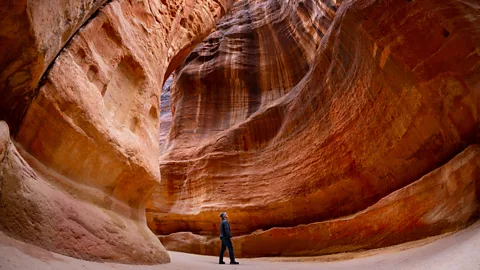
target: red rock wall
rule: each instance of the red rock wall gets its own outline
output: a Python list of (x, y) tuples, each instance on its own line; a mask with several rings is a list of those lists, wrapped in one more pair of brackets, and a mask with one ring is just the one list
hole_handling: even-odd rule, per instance
[[(390, 194), (366, 209), (350, 216), (292, 227), (274, 228), (264, 231), (260, 230), (250, 234), (232, 238), (236, 256), (248, 257), (269, 256), (292, 256), (319, 255), (375, 248), (396, 244), (462, 228), (474, 217), (478, 214), (478, 202), (480, 198), (480, 145), (472, 145), (443, 166), (435, 170), (413, 183)], [(219, 254), (221, 245), (218, 237), (212, 238), (181, 232), (159, 237), (167, 249), (177, 251), (214, 255)]]
[[(182, 141), (181, 149), (204, 144), (214, 135), (242, 123), (261, 108), (286, 94), (304, 77), (312, 63), (321, 39), (334, 17), (334, 6), (329, 7), (321, 1), (251, 1), (244, 0), (236, 2), (229, 14), (217, 24), (217, 30), (209, 35), (186, 59), (172, 86), (171, 107), (175, 122), (169, 135), (170, 145), (175, 148), (174, 142)], [(172, 150), (168, 154), (174, 158), (176, 151)], [(279, 123), (272, 123), (274, 129)], [(272, 134), (261, 134), (267, 137)]]
[[(242, 23), (231, 26), (218, 30), (190, 55), (195, 58), (180, 69), (172, 91), (173, 123), (167, 147), (160, 164), (162, 181), (147, 207), (147, 217), (150, 227), (160, 236), (184, 231), (207, 237), (191, 236), (205, 244), (209, 238), (218, 235), (219, 212), (228, 210), (234, 235), (256, 240), (255, 231), (323, 222), (359, 213), (446, 163), (471, 144), (480, 142), (479, 123), (480, 91), (480, 53), (479, 5), (472, 1), (392, 1), (357, 0), (344, 1), (323, 38), (312, 40), (312, 48), (318, 47), (311, 59), (305, 54), (276, 54), (275, 58), (287, 57), (284, 67), (301, 71), (297, 76), (285, 76), (282, 69), (268, 68), (268, 76), (258, 76), (255, 84), (246, 84), (240, 79), (233, 81), (244, 87), (231, 86), (220, 74), (207, 81), (209, 74), (255, 72), (232, 51), (225, 49), (231, 42), (221, 34), (242, 30)], [(414, 222), (400, 231), (393, 230), (402, 220), (394, 218), (383, 220), (357, 215), (355, 226), (341, 237), (348, 238), (360, 234), (363, 242), (343, 242), (320, 236), (324, 229), (315, 229), (326, 246), (297, 246), (288, 251), (274, 250), (281, 245), (273, 238), (264, 239), (267, 246), (250, 245), (240, 248), (245, 256), (284, 255), (309, 255), (333, 252), (332, 246), (338, 244), (345, 248), (338, 251), (386, 245), (419, 238), (464, 226), (470, 217), (474, 217), (479, 202), (468, 193), (459, 199), (459, 212), (469, 208), (465, 215), (452, 216), (454, 226), (440, 222), (424, 224)], [(242, 3), (267, 7), (280, 1), (236, 2), (231, 16), (241, 21), (245, 16), (245, 7), (239, 8)], [(173, 246), (185, 246), (179, 250), (211, 254), (216, 252), (199, 249), (186, 238), (172, 236)], [(270, 99), (266, 98), (258, 85), (271, 85), (269, 79), (285, 87)], [(283, 44), (288, 52), (298, 52), (296, 43), (276, 42), (274, 34), (265, 45), (273, 51)], [(282, 2), (287, 13), (298, 17), (299, 1)], [(403, 204), (405, 213), (412, 211), (422, 203), (429, 204), (427, 199), (418, 194), (415, 204)], [(289, 241), (298, 236), (306, 242), (313, 233), (304, 240), (296, 228), (294, 233), (279, 233), (278, 241)], [(376, 233), (376, 226), (386, 227), (381, 242), (369, 241)], [(284, 24), (280, 33), (293, 36), (299, 32), (290, 24)], [(311, 14), (319, 14), (325, 6), (317, 2), (310, 5)], [(282, 23), (264, 22), (264, 28), (272, 28)], [(253, 102), (246, 93), (256, 92), (259, 98)], [(275, 78), (294, 78), (289, 85)], [(230, 102), (226, 110), (222, 105), (224, 99)], [(246, 29), (255, 40), (256, 31)], [(394, 212), (399, 210), (393, 205), (388, 207)], [(221, 42), (217, 53), (215, 44)], [(242, 89), (230, 94), (231, 89)], [(268, 50), (260, 46), (259, 52)], [(306, 62), (308, 69), (301, 68)]]
[(9, 132), (6, 123), (2, 121), (0, 125), (2, 137), (0, 152), (1, 161), (0, 166), (1, 175), (0, 180), (0, 230), (16, 238), (33, 243), (49, 250), (86, 260), (152, 264), (170, 262), (169, 257), (165, 249), (149, 231), (142, 219), (144, 212), (140, 209), (136, 209), (100, 191), (88, 186), (74, 183), (69, 179), (47, 167), (24, 151), (21, 146), (11, 141), (8, 136)]
[[(7, 155), (2, 164), (2, 181), (5, 185), (0, 198), (2, 209), (0, 229), (10, 235), (60, 253), (85, 259), (147, 264), (169, 262), (168, 255), (158, 240), (146, 227), (144, 209), (146, 199), (160, 180), (158, 160), (159, 154), (159, 119), (161, 86), (165, 77), (177, 66), (182, 58), (215, 27), (217, 21), (228, 9), (231, 3), (226, 0), (180, 1), (111, 1), (92, 17), (94, 6), (89, 4), (60, 1), (40, 5), (18, 4), (27, 15), (43, 23), (47, 29), (21, 34), (35, 41), (19, 45), (23, 39), (10, 42), (12, 46), (24, 46), (22, 53), (26, 58), (2, 56), (2, 65), (11, 65), (5, 72), (20, 75), (23, 66), (40, 59), (45, 62), (42, 68), (29, 70), (32, 75), (27, 84), (5, 87), (6, 97), (20, 103), (17, 109), (15, 104), (2, 105), (1, 119), (6, 119), (14, 129), (19, 126)], [(36, 85), (40, 76), (72, 33), (63, 31), (65, 22), (69, 17), (75, 17), (74, 30), (85, 20), (89, 20), (55, 59), (41, 83)], [(24, 24), (23, 19), (6, 16), (11, 25)], [(57, 6), (61, 15), (47, 13), (46, 8)], [(29, 97), (21, 102), (16, 87), (24, 91), (19, 95)], [(34, 47), (43, 42), (49, 50)], [(92, 9), (86, 13), (80, 10), (86, 5)], [(11, 34), (15, 29), (5, 29), (3, 33)], [(54, 43), (62, 35), (62, 43)], [(52, 57), (43, 59), (45, 52)], [(41, 27), (33, 23), (29, 26), (35, 28)], [(77, 12), (71, 14), (69, 7)]]

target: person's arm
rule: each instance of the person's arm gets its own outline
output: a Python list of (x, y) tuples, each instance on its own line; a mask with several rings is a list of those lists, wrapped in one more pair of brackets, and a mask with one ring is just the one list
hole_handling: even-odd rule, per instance
[(228, 222), (225, 222), (225, 225), (224, 230), (225, 236), (229, 237), (230, 239), (232, 236), (230, 230), (230, 226)]
[(222, 236), (226, 237), (225, 230), (225, 222), (221, 222), (220, 226), (220, 230), (221, 236)]

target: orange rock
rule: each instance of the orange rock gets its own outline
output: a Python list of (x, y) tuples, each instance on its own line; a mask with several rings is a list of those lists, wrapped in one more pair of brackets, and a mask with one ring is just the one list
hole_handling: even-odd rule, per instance
[[(315, 53), (335, 14), (335, 7), (313, 1), (292, 1), (283, 3), (278, 1), (244, 1), (236, 1), (229, 12), (217, 25), (217, 29), (190, 54), (176, 74), (171, 90), (172, 126), (168, 137), (163, 146), (165, 152), (160, 163), (163, 182), (152, 197), (151, 203), (147, 208), (150, 227), (159, 234), (166, 234), (178, 231), (191, 231), (209, 235), (217, 230), (218, 210), (231, 194), (220, 183), (217, 190), (215, 178), (222, 179), (235, 185), (236, 178), (243, 177), (250, 187), (243, 190), (247, 193), (269, 195), (263, 190), (259, 190), (255, 178), (249, 178), (249, 164), (256, 166), (257, 160), (243, 160), (242, 154), (262, 149), (274, 138), (281, 127), (285, 117), (285, 110), (277, 107), (261, 112), (286, 94), (306, 75), (315, 57)], [(259, 219), (248, 212), (242, 213), (230, 207), (229, 211), (255, 222)], [(250, 224), (236, 224), (237, 232), (251, 232)], [(239, 197), (238, 206), (242, 208), (256, 206)], [(275, 220), (265, 221), (262, 226), (269, 226)], [(228, 132), (236, 132), (229, 137), (225, 138)], [(217, 194), (226, 191), (225, 196)], [(186, 186), (190, 190), (180, 190)], [(210, 207), (213, 211), (204, 211)], [(196, 215), (200, 210), (202, 215)]]
[[(170, 249), (214, 255), (218, 254), (218, 213), (229, 211), (238, 256), (315, 255), (385, 246), (461, 228), (478, 216), (479, 187), (480, 99), (480, 15), (477, 0), (414, 1), (374, 0), (238, 0), (225, 18), (218, 22), (231, 6), (231, 0), (111, 1), (99, 11), (105, 0), (48, 0), (41, 3), (10, 1), (0, 8), (1, 27), (0, 32), (0, 116), (12, 129), (11, 139), (6, 123), (0, 121), (0, 231), (59, 253), (90, 260), (148, 264), (169, 262), (168, 253), (146, 226), (146, 222)], [(161, 86), (175, 69), (175, 77), (171, 90), (171, 115), (160, 106)]]

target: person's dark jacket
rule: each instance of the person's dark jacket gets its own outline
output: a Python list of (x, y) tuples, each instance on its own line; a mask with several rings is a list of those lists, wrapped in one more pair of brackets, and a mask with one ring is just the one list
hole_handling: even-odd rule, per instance
[(227, 220), (225, 219), (223, 219), (220, 224), (220, 237), (227, 238), (231, 238), (232, 236), (230, 230), (230, 226)]

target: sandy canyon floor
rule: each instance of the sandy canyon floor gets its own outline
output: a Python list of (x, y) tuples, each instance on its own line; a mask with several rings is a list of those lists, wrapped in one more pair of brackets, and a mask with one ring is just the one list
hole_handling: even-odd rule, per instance
[(217, 265), (217, 257), (195, 255), (175, 252), (170, 252), (172, 262), (170, 264), (153, 266), (127, 265), (108, 263), (99, 263), (80, 260), (50, 252), (35, 246), (17, 241), (0, 232), (0, 269), (12, 270), (23, 269), (39, 270), (50, 269), (143, 269), (272, 269), (323, 269), (340, 270), (353, 269), (357, 270), (364, 269), (401, 269), (410, 270), (417, 269), (480, 270), (480, 220), (466, 229), (456, 233), (427, 239), (382, 249), (353, 253), (341, 254), (329, 256), (301, 258), (273, 258), (239, 259), (241, 264), (237, 266), (225, 265)]

